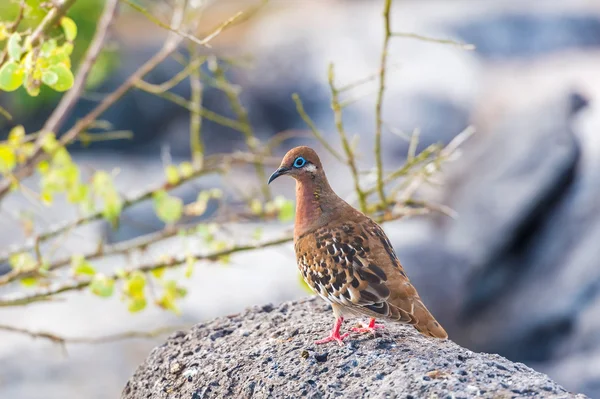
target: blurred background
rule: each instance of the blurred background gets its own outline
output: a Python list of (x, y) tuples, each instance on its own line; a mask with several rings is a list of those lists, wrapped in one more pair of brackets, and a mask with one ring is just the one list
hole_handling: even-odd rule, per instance
[[(472, 350), (497, 353), (542, 371), (570, 390), (600, 398), (600, 2), (596, 0), (395, 0), (391, 19), (394, 30), (473, 44), (476, 50), (397, 37), (391, 43), (384, 117), (386, 124), (406, 133), (420, 129), (420, 150), (435, 142), (447, 143), (471, 124), (477, 132), (462, 148), (461, 157), (445, 166), (443, 184), (425, 188), (424, 197), (455, 210), (457, 218), (436, 214), (408, 218), (384, 225), (403, 264), (428, 307), (448, 331), (452, 340)], [(252, 18), (217, 37), (211, 50), (220, 56), (240, 59), (240, 67), (228, 71), (230, 81), (243, 87), (242, 99), (258, 137), (265, 140), (286, 131), (307, 130), (290, 96), (298, 92), (307, 112), (332, 143), (338, 143), (331, 106), (326, 67), (333, 61), (340, 84), (356, 81), (378, 71), (383, 32), (381, 0), (273, 0)], [(199, 264), (185, 285), (190, 292), (181, 304), (181, 318), (153, 307), (133, 316), (117, 298), (105, 300), (80, 292), (64, 295), (62, 301), (0, 309), (1, 323), (68, 336), (94, 336), (196, 322), (242, 311), (245, 307), (296, 299), (308, 295), (300, 285), (291, 244), (233, 256), (229, 265)], [(118, 396), (128, 378), (161, 338), (90, 345), (59, 346), (17, 334), (0, 333), (0, 398), (106, 398)], [(163, 99), (134, 90), (102, 116), (117, 130), (133, 131), (133, 138), (74, 146), (73, 159), (91, 169), (120, 169), (116, 185), (125, 192), (136, 192), (162, 180), (165, 155), (177, 163), (189, 158), (189, 111)], [(76, 106), (67, 126), (85, 115), (102, 94), (110, 92), (161, 47), (166, 34), (140, 14), (123, 8), (96, 78), (97, 83)], [(127, 210), (117, 231), (102, 223), (90, 224), (62, 242), (62, 248), (93, 248), (99, 237), (112, 244), (163, 228), (148, 203)], [(0, 105), (13, 113), (13, 121), (0, 120), (2, 140), (14, 124), (24, 124), (28, 132), (41, 128), (59, 98), (54, 94), (32, 99), (22, 93), (0, 93)], [(376, 85), (361, 87), (353, 104), (344, 111), (347, 131), (360, 136), (360, 165), (373, 167), (372, 147)], [(19, 194), (6, 197), (0, 211), (0, 248), (5, 249), (24, 240), (13, 214), (30, 205)], [(228, 152), (244, 147), (242, 136), (231, 129), (205, 120), (203, 129), (207, 153)], [(254, 183), (242, 173), (227, 181), (211, 176), (176, 191), (183, 198), (194, 198), (200, 189), (219, 187), (226, 191), (243, 191)], [(403, 163), (410, 143), (387, 128), (384, 134), (384, 163), (391, 169)], [(103, 1), (86, 0), (72, 17), (80, 24), (81, 39), (91, 38)], [(351, 175), (321, 151), (332, 185), (339, 194), (352, 200)], [(202, 17), (213, 27), (249, 2), (223, 0)], [(224, 115), (232, 115), (222, 91), (206, 86), (203, 103), (206, 108)], [(182, 65), (170, 58), (145, 79), (158, 84), (179, 73)], [(43, 227), (75, 217), (67, 204), (44, 214)], [(287, 140), (275, 150), (278, 157), (297, 144), (320, 146), (309, 136)], [(293, 182), (278, 182), (272, 190), (293, 199)], [(189, 98), (189, 83), (183, 82), (171, 91)], [(256, 225), (239, 225), (236, 236), (250, 235)], [(266, 225), (266, 234), (282, 232), (281, 226)], [(175, 249), (182, 244), (175, 239), (161, 244)], [(8, 271), (7, 265), (0, 265), (0, 274)]]

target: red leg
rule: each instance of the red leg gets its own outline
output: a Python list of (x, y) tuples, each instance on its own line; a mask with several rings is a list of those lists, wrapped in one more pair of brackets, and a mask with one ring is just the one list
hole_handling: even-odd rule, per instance
[(330, 334), (327, 338), (316, 341), (315, 340), (315, 344), (322, 344), (334, 341), (338, 342), (339, 345), (343, 346), (343, 339), (347, 337), (350, 333), (346, 333), (340, 336), (340, 330), (344, 320), (343, 317), (339, 317), (336, 321), (332, 330)]
[(375, 323), (376, 319), (375, 318), (371, 318), (368, 326), (366, 327), (356, 327), (351, 329), (351, 331), (361, 333), (370, 333), (368, 332), (375, 333), (376, 328), (377, 329), (383, 329), (385, 326), (381, 324), (377, 324)]

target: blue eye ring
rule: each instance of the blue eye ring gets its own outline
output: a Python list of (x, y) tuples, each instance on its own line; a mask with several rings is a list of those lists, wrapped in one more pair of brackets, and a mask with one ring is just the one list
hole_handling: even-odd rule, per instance
[(300, 157), (296, 158), (293, 164), (293, 165), (295, 168), (299, 168), (303, 167), (306, 163), (306, 161), (303, 157)]

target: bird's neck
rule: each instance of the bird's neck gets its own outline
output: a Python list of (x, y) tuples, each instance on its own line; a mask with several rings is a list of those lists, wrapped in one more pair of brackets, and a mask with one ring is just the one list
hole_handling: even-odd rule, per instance
[(297, 238), (305, 233), (321, 227), (327, 223), (331, 217), (332, 213), (336, 211), (335, 207), (336, 199), (341, 200), (333, 191), (326, 180), (318, 180), (307, 178), (309, 179), (298, 179), (296, 185), (296, 212), (294, 230), (294, 237)]

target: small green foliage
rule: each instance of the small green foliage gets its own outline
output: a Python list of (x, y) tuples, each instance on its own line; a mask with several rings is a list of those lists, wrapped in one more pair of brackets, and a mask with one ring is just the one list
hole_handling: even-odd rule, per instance
[(25, 252), (19, 253), (11, 255), (9, 259), (9, 264), (13, 270), (21, 272), (32, 271), (36, 269), (37, 263), (33, 256), (30, 253)]
[[(39, 95), (42, 83), (58, 92), (63, 92), (70, 89), (74, 83), (74, 78), (71, 69), (71, 55), (73, 51), (73, 42), (77, 36), (77, 25), (70, 17), (63, 17), (60, 22), (64, 35), (64, 40), (59, 43), (60, 38), (44, 37), (37, 44), (29, 36), (34, 30), (19, 32), (10, 30), (5, 23), (0, 24), (0, 40), (7, 39), (4, 50), (8, 57), (0, 68), (0, 90), (11, 92), (24, 86), (29, 96), (35, 97)], [(30, 13), (26, 12), (24, 17), (28, 17)]]
[(62, 17), (60, 23), (63, 30), (65, 34), (65, 37), (67, 41), (72, 42), (76, 39), (77, 35), (77, 26), (73, 20), (71, 18), (67, 17)]
[(294, 202), (283, 197), (280, 196), (275, 199), (275, 203), (278, 210), (278, 219), (283, 222), (288, 222), (294, 220), (295, 210)]
[(123, 206), (123, 202), (115, 187), (113, 179), (111, 175), (104, 171), (99, 171), (94, 174), (92, 181), (92, 188), (95, 195), (102, 200), (103, 204), (102, 213), (104, 218), (108, 221), (116, 228)]
[(205, 213), (210, 199), (218, 199), (222, 198), (223, 194), (221, 190), (215, 188), (210, 190), (202, 191), (198, 194), (196, 201), (186, 206), (186, 214), (192, 216), (199, 216)]
[(175, 185), (176, 184), (180, 181), (180, 177), (179, 170), (175, 165), (168, 165), (165, 169), (165, 173), (167, 182), (171, 185)]
[(141, 271), (135, 271), (128, 276), (125, 280), (123, 290), (124, 296), (128, 302), (128, 310), (131, 312), (138, 312), (144, 309), (147, 304), (145, 293), (146, 281), (146, 277)]
[(258, 199), (257, 198), (253, 198), (250, 203), (250, 208), (251, 212), (255, 215), (261, 215), (263, 212), (263, 206), (262, 202)]
[(21, 45), (21, 35), (16, 32), (9, 37), (6, 48), (7, 52), (9, 56), (10, 60), (18, 62), (20, 61), (22, 53), (23, 53), (23, 49)]
[(165, 223), (170, 224), (177, 222), (181, 217), (183, 213), (183, 202), (180, 198), (176, 197), (170, 196), (164, 191), (158, 191), (153, 195), (154, 206), (155, 212), (159, 219)]
[(266, 215), (277, 216), (280, 221), (284, 222), (288, 222), (294, 219), (295, 211), (294, 201), (289, 200), (282, 196), (277, 196), (274, 200), (266, 203), (264, 207), (264, 212)]
[(71, 259), (71, 268), (73, 273), (77, 276), (95, 276), (96, 272), (95, 268), (81, 255), (73, 255)]
[(23, 84), (25, 77), (25, 72), (24, 68), (14, 61), (10, 61), (5, 63), (0, 68), (0, 89), (7, 92), (11, 92), (17, 90)]
[(20, 280), (21, 285), (28, 288), (36, 286), (38, 283), (38, 279), (34, 277), (25, 277)]
[(89, 288), (92, 293), (98, 296), (103, 297), (109, 297), (113, 295), (115, 281), (111, 278), (104, 275), (100, 273), (96, 273), (93, 277), (90, 283)]
[(179, 167), (179, 171), (180, 175), (184, 178), (189, 178), (193, 175), (194, 171), (194, 169), (191, 163), (189, 162), (182, 162)]
[(177, 285), (176, 281), (169, 280), (164, 282), (163, 283), (163, 294), (157, 301), (157, 305), (165, 309), (173, 312), (179, 315), (181, 312), (177, 305), (176, 301), (186, 296), (188, 291), (184, 288)]
[(208, 244), (212, 243), (215, 239), (215, 234), (218, 228), (219, 227), (215, 224), (210, 223), (212, 224), (198, 224), (197, 229), (198, 234), (201, 236), (204, 241)]
[(193, 257), (190, 253), (186, 253), (186, 261), (185, 274), (184, 272), (185, 277), (189, 279), (192, 275), (193, 273), (193, 269), (196, 262), (196, 260), (194, 256)]
[(163, 276), (165, 272), (165, 268), (164, 267), (160, 267), (151, 271), (152, 276), (157, 279), (161, 279)]
[(16, 160), (17, 158), (14, 150), (11, 146), (4, 144), (0, 144), (0, 173), (6, 174), (12, 171), (16, 165)]
[[(58, 92), (63, 92), (69, 90), (73, 86), (74, 82), (74, 77), (70, 69), (66, 65), (61, 63), (49, 66), (46, 71), (42, 71), (42, 80), (44, 83)], [(44, 81), (44, 73), (53, 78), (48, 82)]]

